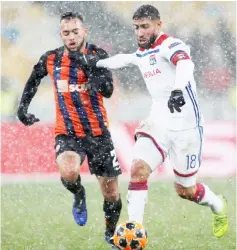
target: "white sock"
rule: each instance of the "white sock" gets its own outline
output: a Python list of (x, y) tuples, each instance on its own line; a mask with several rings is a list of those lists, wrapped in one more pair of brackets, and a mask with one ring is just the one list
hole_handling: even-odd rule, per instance
[(144, 213), (145, 207), (148, 197), (147, 182), (144, 182), (140, 183), (130, 183), (128, 192), (127, 201), (127, 205), (129, 220), (134, 221), (136, 221), (142, 224), (143, 222)]
[(210, 188), (204, 184), (198, 183), (197, 184), (197, 191), (196, 193), (199, 198), (199, 200), (195, 200), (198, 204), (210, 207), (213, 213), (217, 213), (222, 211), (224, 205), (222, 199), (210, 190)]

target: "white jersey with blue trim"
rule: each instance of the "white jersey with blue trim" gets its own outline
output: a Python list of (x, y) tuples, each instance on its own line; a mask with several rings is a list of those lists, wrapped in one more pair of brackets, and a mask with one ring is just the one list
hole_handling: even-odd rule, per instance
[(198, 105), (196, 90), (196, 84), (193, 75), (190, 78), (185, 85), (185, 89), (183, 89), (183, 93), (186, 104), (181, 108), (182, 112), (177, 112), (171, 113), (167, 104), (175, 83), (176, 77), (176, 63), (181, 60), (190, 59), (190, 49), (184, 42), (176, 38), (170, 37), (162, 32), (150, 49), (138, 49), (134, 54), (119, 54), (104, 60), (100, 60), (97, 64), (98, 67), (106, 67), (112, 69), (128, 66), (130, 64), (134, 64), (139, 67), (148, 90), (152, 98), (152, 105), (149, 118), (159, 125), (175, 131), (186, 130), (203, 124), (203, 118)]

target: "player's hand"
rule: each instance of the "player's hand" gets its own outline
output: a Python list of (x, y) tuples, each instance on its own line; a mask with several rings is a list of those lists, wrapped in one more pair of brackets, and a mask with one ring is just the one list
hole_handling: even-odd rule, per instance
[(100, 60), (100, 56), (99, 58), (98, 54), (87, 54), (85, 55), (84, 56), (84, 57), (88, 66), (91, 67), (96, 67), (97, 62)]
[(81, 52), (75, 52), (69, 51), (69, 53), (68, 55), (70, 59), (75, 61), (80, 66), (85, 66), (91, 68), (96, 67), (96, 63), (100, 60), (99, 56), (96, 54), (88, 53), (90, 54), (85, 54)]
[(37, 118), (36, 118), (34, 114), (26, 113), (22, 112), (24, 111), (19, 110), (18, 113), (18, 117), (19, 119), (24, 125), (29, 126), (33, 125), (35, 123), (41, 121)]
[(185, 106), (185, 101), (183, 96), (183, 92), (180, 90), (173, 90), (171, 93), (171, 95), (168, 102), (168, 108), (169, 108), (171, 113), (174, 113), (174, 110), (178, 111), (176, 112), (181, 112), (180, 106), (181, 108), (184, 104)]

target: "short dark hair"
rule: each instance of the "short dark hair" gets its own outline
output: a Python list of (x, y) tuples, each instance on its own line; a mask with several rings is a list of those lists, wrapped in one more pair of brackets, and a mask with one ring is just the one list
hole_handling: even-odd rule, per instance
[(83, 17), (79, 14), (76, 12), (68, 12), (64, 13), (61, 15), (60, 22), (65, 19), (68, 20), (76, 18), (80, 20), (81, 22), (85, 22), (83, 21)]
[(144, 18), (153, 19), (151, 20), (156, 19), (160, 19), (160, 14), (158, 10), (158, 9), (151, 5), (143, 5), (139, 7), (135, 12), (132, 19), (140, 19)]

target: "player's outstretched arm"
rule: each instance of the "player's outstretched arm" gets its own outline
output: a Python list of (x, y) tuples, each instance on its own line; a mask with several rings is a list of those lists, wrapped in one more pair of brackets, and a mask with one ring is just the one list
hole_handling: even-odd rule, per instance
[(77, 64), (78, 64), (78, 67), (82, 68), (84, 72), (87, 77), (87, 84), (89, 91), (94, 91), (98, 92), (104, 96), (104, 97), (108, 98), (112, 95), (114, 87), (113, 86), (113, 80), (111, 71), (108, 68), (110, 67), (97, 67), (97, 63), (105, 60), (110, 59), (106, 51), (93, 45), (91, 45), (93, 49), (86, 54), (79, 52), (73, 52), (69, 51), (69, 58)]
[(112, 69), (116, 69), (128, 66), (131, 64), (135, 64), (136, 66), (136, 55), (134, 54), (118, 54), (114, 56), (108, 58), (108, 56), (104, 57), (105, 55), (102, 49), (99, 49), (98, 53), (94, 54), (90, 53), (91, 54), (85, 54), (78, 52), (70, 52), (69, 55), (70, 58), (77, 61), (79, 63), (78, 64), (89, 67), (94, 67)]
[(17, 113), (19, 119), (24, 125), (29, 126), (34, 124), (34, 123), (39, 121), (40, 120), (34, 116), (36, 115), (28, 113), (28, 108), (33, 98), (37, 91), (38, 87), (40, 84), (42, 78), (47, 75), (46, 61), (47, 59), (46, 55), (43, 55), (40, 59), (38, 63), (34, 66), (33, 70), (25, 86), (20, 102)]
[(117, 55), (104, 59), (98, 61), (96, 64), (97, 67), (102, 67), (110, 69), (116, 69), (128, 66), (131, 64), (136, 64), (135, 61), (136, 57), (135, 54), (117, 54)]

